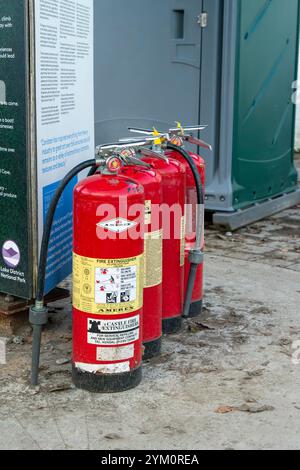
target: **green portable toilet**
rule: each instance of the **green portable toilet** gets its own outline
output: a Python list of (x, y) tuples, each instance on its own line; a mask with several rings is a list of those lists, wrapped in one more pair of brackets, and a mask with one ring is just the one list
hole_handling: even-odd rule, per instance
[(223, 95), (223, 111), (227, 117), (226, 142), (230, 134), (228, 146), (224, 155), (220, 151), (220, 158), (224, 157), (227, 174), (220, 172), (219, 182), (224, 183), (224, 194), (218, 193), (219, 201), (214, 198), (215, 193), (208, 190), (208, 207), (217, 212), (214, 216), (214, 222), (227, 225), (233, 229), (294, 204), (300, 201), (300, 194), (297, 188), (297, 174), (294, 163), (295, 93), (294, 85), (297, 75), (299, 26), (299, 0), (289, 0), (285, 2), (280, 0), (239, 0), (231, 3), (231, 17), (233, 21), (231, 30), (232, 52), (232, 83), (229, 87), (229, 93), (233, 97), (232, 101)]

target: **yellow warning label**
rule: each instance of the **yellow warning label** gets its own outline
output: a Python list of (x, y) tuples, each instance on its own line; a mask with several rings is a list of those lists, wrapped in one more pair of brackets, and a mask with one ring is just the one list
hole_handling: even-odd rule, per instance
[(186, 239), (185, 241), (186, 227), (186, 219), (184, 215), (181, 220), (181, 240), (180, 259), (180, 265), (181, 267), (184, 266), (185, 262), (185, 250), (186, 244), (185, 246)]
[(79, 256), (73, 253), (73, 306), (77, 309), (87, 313), (103, 315), (114, 315), (131, 313), (136, 311), (143, 307), (143, 256), (123, 259), (110, 260), (88, 258)]
[(162, 272), (163, 250), (163, 230), (158, 231), (145, 234), (145, 247), (144, 270), (144, 287), (148, 288), (156, 286), (162, 283)]
[(151, 224), (152, 220), (152, 201), (150, 200), (146, 200), (145, 203), (145, 225), (147, 225)]

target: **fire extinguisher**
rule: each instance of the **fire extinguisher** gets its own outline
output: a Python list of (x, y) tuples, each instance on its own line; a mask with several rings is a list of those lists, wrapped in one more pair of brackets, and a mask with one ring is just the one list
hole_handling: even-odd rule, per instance
[[(190, 167), (178, 152), (172, 151), (168, 151), (166, 154), (173, 158), (177, 159), (185, 164), (187, 173), (186, 207), (186, 235), (185, 258), (185, 272), (184, 289), (185, 295), (187, 288), (190, 269), (189, 255), (195, 246), (196, 240), (197, 220), (196, 222), (197, 212), (197, 194), (195, 180), (191, 171)], [(192, 318), (198, 316), (202, 313), (203, 300), (204, 288), (203, 290), (204, 278), (204, 264), (202, 263), (198, 266), (197, 275), (193, 291), (192, 300), (189, 313), (189, 317)], [(202, 157), (196, 154), (189, 152), (190, 157), (192, 158), (196, 165), (201, 179), (203, 188), (205, 188), (205, 171), (206, 167), (205, 162)], [(203, 252), (205, 242), (203, 228), (201, 244), (201, 249)], [(178, 139), (174, 140), (171, 141), (180, 147), (182, 147), (182, 143)]]
[[(121, 174), (137, 182), (143, 186), (145, 194), (145, 228), (144, 281), (143, 331), (143, 344), (144, 350), (143, 359), (147, 360), (159, 355), (161, 351), (162, 339), (162, 277), (163, 255), (163, 240), (162, 217), (160, 210), (162, 202), (162, 179), (160, 174), (149, 165), (141, 161), (133, 147), (128, 147), (127, 141), (131, 139), (125, 139), (126, 143), (126, 147), (121, 151), (119, 155), (122, 165)], [(149, 149), (140, 148), (138, 152), (145, 153), (149, 156)], [(159, 154), (151, 151), (151, 155), (156, 158), (162, 158)], [(94, 167), (89, 174), (91, 177), (97, 171), (97, 167)]]
[(144, 297), (143, 320), (143, 342), (144, 350), (143, 359), (147, 360), (157, 356), (161, 353), (162, 337), (162, 300), (163, 290), (162, 286), (163, 246), (163, 235), (162, 220), (160, 209), (163, 200), (162, 189), (162, 176), (150, 166), (141, 161), (137, 162), (131, 158), (136, 156), (134, 149), (127, 149), (121, 153), (121, 158), (123, 163), (123, 167), (120, 174), (125, 176), (143, 186), (145, 194), (145, 233), (144, 278)]
[(173, 159), (168, 159), (161, 154), (161, 158), (157, 158), (157, 153), (153, 155), (150, 149), (148, 156), (145, 156), (146, 152), (144, 148), (142, 159), (161, 175), (162, 181), (162, 196), (163, 200), (162, 209), (164, 240), (163, 238), (163, 269), (162, 322), (163, 334), (170, 334), (176, 333), (181, 329), (184, 298), (184, 278), (185, 234), (185, 206), (186, 174), (185, 167), (179, 162)]
[[(44, 289), (47, 254), (54, 213), (60, 198), (66, 186), (75, 176), (86, 168), (98, 165), (102, 170), (101, 174), (88, 178), (77, 185), (74, 194), (74, 215), (73, 322), (74, 333), (73, 350), (73, 380), (76, 386), (93, 392), (118, 392), (137, 386), (141, 379), (142, 340), (143, 278), (145, 199), (143, 187), (127, 177), (118, 175), (120, 161), (115, 157), (123, 146), (117, 144), (99, 147), (96, 160), (90, 160), (76, 167), (62, 181), (51, 203), (44, 231), (39, 268), (37, 297), (35, 305), (30, 311), (30, 319), (34, 330), (32, 364), (32, 384), (37, 385), (38, 379), (42, 326), (46, 324), (48, 319), (48, 312), (44, 302)], [(131, 144), (131, 147), (144, 145), (145, 141)]]
[[(118, 175), (121, 165), (119, 159), (113, 157), (107, 161), (107, 168), (99, 175), (87, 178), (77, 185), (74, 192), (74, 245), (73, 268), (73, 381), (77, 387), (93, 392), (116, 392), (126, 390), (139, 384), (141, 380), (142, 340), (143, 278), (144, 232), (144, 210), (139, 216), (131, 209), (136, 205), (140, 211), (145, 204), (144, 187), (129, 179)], [(101, 152), (107, 151), (102, 147)]]
[[(205, 161), (201, 156), (190, 152), (185, 152), (183, 146), (184, 142), (186, 142), (211, 150), (211, 146), (205, 142), (192, 136), (191, 132), (204, 130), (207, 126), (202, 126), (182, 127), (180, 123), (176, 123), (177, 127), (169, 130), (167, 133), (160, 133), (156, 129), (150, 130), (135, 128), (128, 128), (132, 132), (147, 135), (161, 136), (161, 139), (156, 142), (161, 148), (167, 145), (172, 146), (165, 153), (166, 156), (176, 159), (185, 165), (187, 174), (186, 205), (187, 209), (186, 214), (186, 238), (185, 261), (185, 278), (184, 282), (185, 288), (185, 297), (189, 286), (190, 269), (191, 267), (190, 258), (195, 250), (204, 249), (204, 214), (200, 214), (204, 210), (204, 188), (201, 195), (202, 196), (198, 197), (195, 173), (195, 169), (197, 169), (202, 185), (205, 189)], [(201, 314), (202, 309), (203, 289), (203, 263), (200, 263), (197, 270), (192, 296), (191, 303), (188, 316), (193, 317)], [(198, 216), (203, 219), (203, 225), (201, 228), (201, 245), (197, 240), (197, 201), (199, 210)], [(200, 205), (198, 203), (202, 200)]]
[[(197, 214), (197, 193), (195, 181), (189, 165), (179, 152), (175, 151), (167, 151), (167, 155), (180, 161), (186, 165), (187, 177), (187, 196), (186, 200), (187, 208), (186, 235), (185, 270), (185, 294), (187, 289), (190, 269), (189, 254), (195, 247), (196, 240)], [(190, 132), (203, 130), (207, 126), (182, 127), (178, 121), (176, 129), (169, 129), (169, 142), (183, 149), (185, 141), (205, 149), (212, 150), (211, 146), (205, 142), (190, 135)], [(192, 300), (189, 313), (189, 317), (195, 317), (201, 314), (203, 304), (204, 264), (202, 263), (198, 266), (197, 274), (192, 296)], [(199, 155), (192, 152), (188, 152), (197, 167), (205, 194), (206, 163), (204, 159)], [(203, 226), (201, 242), (201, 249), (203, 252), (205, 243), (204, 232), (204, 226)], [(204, 225), (204, 216), (203, 223)]]

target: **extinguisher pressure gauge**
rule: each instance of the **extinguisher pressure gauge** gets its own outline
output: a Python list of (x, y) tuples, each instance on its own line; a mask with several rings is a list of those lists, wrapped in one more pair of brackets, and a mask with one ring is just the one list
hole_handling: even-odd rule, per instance
[(122, 166), (122, 164), (121, 160), (117, 157), (112, 157), (108, 159), (106, 165), (107, 169), (111, 174), (116, 173), (117, 173), (121, 170)]

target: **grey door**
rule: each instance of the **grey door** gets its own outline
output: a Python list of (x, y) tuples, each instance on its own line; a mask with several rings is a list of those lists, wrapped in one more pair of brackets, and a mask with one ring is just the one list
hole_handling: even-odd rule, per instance
[(198, 16), (202, 11), (202, 0), (95, 0), (95, 108), (96, 144), (112, 141), (122, 136), (128, 136), (127, 127), (137, 125), (149, 127), (154, 124), (161, 128), (168, 129), (177, 119), (187, 125), (199, 123), (201, 48), (201, 28), (198, 22)]

